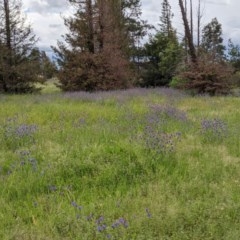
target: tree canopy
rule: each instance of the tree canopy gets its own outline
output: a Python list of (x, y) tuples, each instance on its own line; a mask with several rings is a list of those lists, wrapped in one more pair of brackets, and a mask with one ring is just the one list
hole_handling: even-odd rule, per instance
[(37, 40), (30, 26), (26, 22), (26, 20), (21, 9), (23, 3), (19, 0), (1, 0), (0, 3), (0, 91), (7, 92), (19, 93), (26, 92), (32, 92), (35, 88), (34, 84), (37, 80), (36, 64), (35, 60), (30, 61), (29, 56), (31, 51), (34, 47)]
[(65, 0), (74, 8), (74, 13), (63, 20), (68, 31), (63, 37), (63, 41), (58, 41), (57, 46), (51, 46), (58, 63), (54, 64), (44, 51), (36, 47), (37, 38), (22, 12), (22, 0), (0, 0), (0, 92), (17, 93), (32, 92), (36, 90), (36, 82), (45, 80), (57, 75), (59, 81), (58, 86), (64, 91), (91, 91), (121, 89), (137, 86), (147, 87), (164, 86), (172, 86), (185, 88), (200, 92), (207, 92), (211, 94), (229, 92), (232, 85), (230, 79), (237, 76), (236, 74), (239, 70), (239, 47), (230, 40), (227, 47), (225, 47), (222, 31), (222, 27), (217, 18), (213, 18), (209, 23), (202, 25), (202, 7), (201, 0), (196, 0), (197, 5), (196, 16), (194, 18), (193, 0), (178, 0), (179, 8), (182, 18), (184, 30), (183, 36), (179, 36), (172, 20), (174, 15), (169, 0), (162, 0), (158, 27), (154, 27), (142, 19), (142, 9), (141, 0)]

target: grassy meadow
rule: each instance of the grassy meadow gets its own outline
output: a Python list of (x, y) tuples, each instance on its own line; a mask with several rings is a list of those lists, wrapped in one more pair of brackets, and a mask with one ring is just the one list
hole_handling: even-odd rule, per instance
[(66, 239), (92, 240), (96, 239), (159, 240), (195, 239), (199, 240), (215, 239), (240, 240), (240, 97), (211, 97), (205, 96), (193, 97), (178, 91), (167, 89), (135, 89), (124, 91), (89, 93), (80, 92), (72, 93), (60, 93), (52, 86), (38, 95), (0, 95), (0, 239), (25, 240), (51, 240)]

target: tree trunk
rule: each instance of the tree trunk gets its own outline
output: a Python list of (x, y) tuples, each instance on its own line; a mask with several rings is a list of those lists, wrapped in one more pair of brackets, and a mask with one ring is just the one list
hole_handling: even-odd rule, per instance
[(197, 46), (199, 49), (200, 45), (200, 36), (201, 20), (202, 16), (201, 9), (201, 0), (199, 0), (198, 2), (198, 6), (197, 21)]
[(87, 0), (86, 6), (88, 27), (89, 35), (88, 33), (87, 46), (90, 53), (94, 53), (94, 35), (93, 18), (93, 9), (92, 0)]
[(99, 2), (99, 29), (100, 33), (98, 38), (100, 51), (103, 49), (104, 45), (104, 18), (105, 13), (104, 8), (104, 1), (102, 0), (97, 1)]
[(196, 51), (193, 41), (191, 31), (189, 26), (189, 22), (188, 21), (186, 12), (183, 4), (183, 0), (179, 0), (179, 4), (181, 11), (182, 16), (185, 30), (186, 36), (186, 38), (188, 42), (189, 51), (191, 59), (193, 63), (197, 63), (197, 58)]
[(190, 0), (190, 24), (191, 36), (193, 42), (193, 11), (192, 0)]
[(5, 22), (6, 38), (6, 45), (9, 50), (11, 49), (11, 35), (10, 20), (9, 4), (9, 1), (8, 0), (4, 0), (4, 8), (5, 18)]

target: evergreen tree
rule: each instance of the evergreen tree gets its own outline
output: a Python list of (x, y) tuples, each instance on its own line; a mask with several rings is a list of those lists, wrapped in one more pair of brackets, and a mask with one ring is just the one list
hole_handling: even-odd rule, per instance
[(233, 67), (235, 70), (236, 71), (240, 71), (240, 47), (239, 45), (235, 45), (232, 41), (233, 40), (229, 39), (228, 44), (228, 59), (230, 63)]
[(122, 0), (121, 3), (122, 20), (124, 23), (125, 33), (126, 37), (128, 40), (128, 46), (126, 49), (129, 57), (137, 66), (139, 63), (140, 59), (142, 50), (141, 47), (141, 41), (143, 37), (147, 35), (148, 30), (154, 28), (145, 21), (141, 19), (142, 12), (141, 7), (141, 0)]
[(168, 0), (164, 0), (162, 3), (162, 12), (160, 18), (160, 28), (155, 36), (151, 37), (149, 43), (145, 44), (145, 52), (148, 62), (145, 66), (143, 73), (143, 85), (152, 86), (163, 86), (168, 84), (171, 80), (175, 73), (176, 68), (178, 64), (181, 59), (181, 47), (179, 43), (177, 38), (176, 31), (172, 26), (172, 19), (173, 15)]
[(0, 68), (0, 91), (7, 92), (16, 92), (14, 93), (30, 92), (34, 90), (34, 83), (36, 80), (36, 74), (34, 66), (35, 62), (29, 60), (29, 55), (36, 42), (35, 36), (32, 32), (32, 30), (30, 26), (26, 24), (26, 21), (21, 11), (22, 4), (20, 0), (0, 0)]
[(162, 33), (166, 36), (170, 36), (170, 35), (174, 34), (174, 30), (172, 24), (172, 19), (174, 15), (173, 14), (171, 10), (171, 7), (168, 1), (169, 0), (163, 0), (162, 5), (162, 9), (160, 19), (160, 25), (159, 23), (160, 28), (160, 32)]
[(57, 71), (57, 67), (55, 63), (55, 62), (52, 61), (47, 55), (45, 51), (41, 51), (40, 60), (41, 58), (41, 63), (40, 68), (41, 72), (40, 73), (43, 77), (44, 80), (47, 80), (52, 78), (56, 76), (58, 69)]
[(84, 90), (89, 91), (102, 90), (106, 90), (118, 88), (124, 88), (128, 86), (131, 75), (130, 66), (130, 62), (126, 53), (126, 49), (127, 41), (124, 30), (124, 23), (122, 19), (121, 1), (97, 0), (87, 0), (83, 1), (69, 0), (70, 3), (76, 7), (76, 11), (73, 17), (65, 19), (65, 25), (69, 28), (69, 33), (65, 35), (66, 44), (59, 42), (58, 47), (53, 48), (57, 56), (60, 69), (59, 76), (61, 88), (66, 91)]

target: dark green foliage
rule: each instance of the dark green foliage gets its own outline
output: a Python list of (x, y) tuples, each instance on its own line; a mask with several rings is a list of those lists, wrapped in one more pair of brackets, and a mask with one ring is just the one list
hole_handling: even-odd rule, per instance
[(47, 55), (45, 51), (41, 51), (37, 48), (33, 48), (35, 49), (32, 49), (29, 59), (35, 62), (35, 66), (34, 66), (38, 75), (38, 79), (39, 78), (43, 81), (45, 81), (49, 79), (54, 77), (57, 73), (57, 68), (56, 64), (52, 61), (50, 59)]
[(228, 59), (232, 66), (234, 67), (235, 71), (239, 71), (240, 69), (240, 46), (238, 45), (234, 45), (232, 41), (230, 40), (232, 39), (229, 39), (228, 44)]
[(237, 43), (236, 46), (229, 38), (228, 45), (227, 59), (230, 64), (233, 68), (234, 73), (232, 77), (233, 85), (234, 83), (235, 87), (239, 87), (240, 85), (240, 47)]
[(13, 93), (20, 93), (31, 92), (35, 90), (34, 84), (37, 80), (36, 76), (35, 61), (29, 58), (29, 55), (36, 41), (35, 36), (32, 32), (30, 26), (25, 24), (25, 19), (22, 15), (21, 10), (22, 5), (20, 0), (11, 1), (5, 0), (0, 3), (1, 4), (0, 11), (0, 91), (4, 92)]
[(146, 43), (144, 49), (145, 55), (147, 59), (143, 66), (142, 73), (143, 80), (142, 85), (143, 86), (155, 86), (164, 85), (162, 82), (162, 75), (160, 71), (159, 72), (160, 53), (164, 47), (164, 44), (166, 47), (166, 38), (160, 32), (153, 37), (149, 40), (149, 43)]
[(142, 73), (143, 81), (141, 84), (144, 86), (163, 86), (168, 85), (174, 75), (177, 66), (181, 60), (182, 54), (182, 49), (178, 41), (176, 33), (172, 26), (172, 22), (171, 22), (173, 15), (171, 11), (171, 8), (167, 0), (162, 2), (162, 14), (160, 18), (160, 29), (150, 40), (144, 47), (145, 55), (145, 63), (143, 64)]

